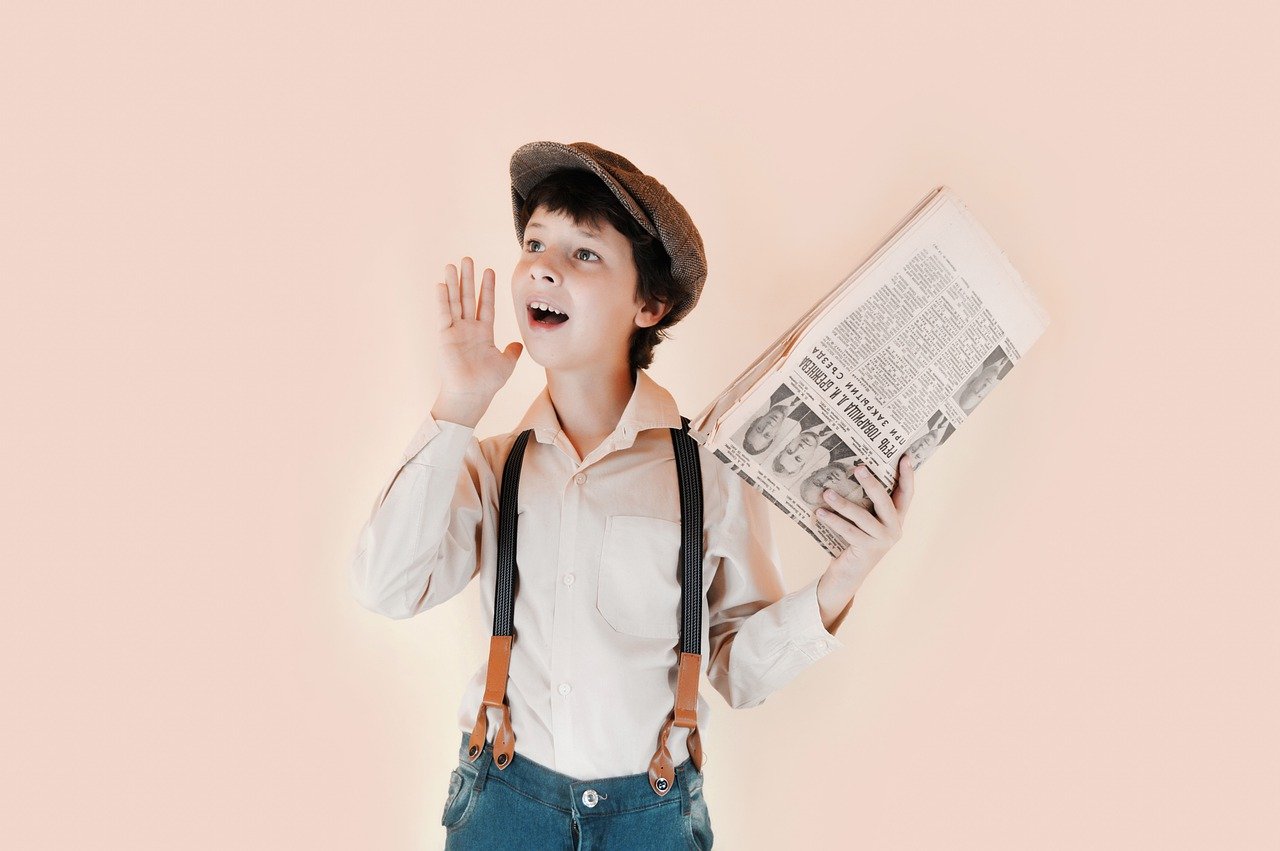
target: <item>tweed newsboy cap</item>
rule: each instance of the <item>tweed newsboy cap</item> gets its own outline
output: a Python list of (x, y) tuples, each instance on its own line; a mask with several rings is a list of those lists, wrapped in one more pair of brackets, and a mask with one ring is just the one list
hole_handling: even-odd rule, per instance
[(537, 141), (523, 145), (514, 152), (510, 164), (511, 192), (518, 242), (523, 246), (524, 234), (519, 218), (519, 212), (529, 192), (550, 173), (561, 168), (587, 169), (597, 175), (638, 223), (651, 235), (660, 240), (671, 259), (673, 277), (687, 287), (692, 294), (671, 307), (668, 323), (675, 324), (696, 305), (707, 276), (707, 266), (702, 238), (686, 210), (658, 180), (642, 172), (626, 158), (588, 142), (561, 143), (549, 141)]

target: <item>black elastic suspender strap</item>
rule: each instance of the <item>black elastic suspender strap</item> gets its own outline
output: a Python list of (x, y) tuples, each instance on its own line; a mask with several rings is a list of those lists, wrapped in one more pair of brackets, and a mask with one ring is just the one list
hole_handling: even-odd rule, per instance
[(499, 524), (493, 631), (493, 635), (508, 636), (513, 635), (513, 608), (518, 569), (516, 554), (518, 511), (518, 488), (523, 458), (532, 430), (528, 428), (516, 438), (505, 464), (499, 498)]
[(702, 485), (697, 442), (688, 434), (689, 420), (682, 416), (682, 429), (670, 428), (676, 459), (681, 515), (681, 605), (682, 611), (681, 634), (681, 652), (700, 653), (702, 602), (701, 598), (703, 549)]

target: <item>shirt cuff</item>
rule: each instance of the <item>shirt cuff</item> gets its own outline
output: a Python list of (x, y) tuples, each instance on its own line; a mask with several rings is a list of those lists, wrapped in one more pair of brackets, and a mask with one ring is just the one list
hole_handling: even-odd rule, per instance
[(402, 459), (406, 462), (441, 468), (460, 468), (467, 448), (474, 435), (475, 428), (443, 420), (436, 420), (429, 412), (404, 451)]
[(820, 577), (816, 577), (805, 586), (784, 598), (783, 624), (789, 637), (811, 660), (816, 661), (831, 653), (844, 647), (843, 643), (824, 627), (817, 597), (817, 588)]

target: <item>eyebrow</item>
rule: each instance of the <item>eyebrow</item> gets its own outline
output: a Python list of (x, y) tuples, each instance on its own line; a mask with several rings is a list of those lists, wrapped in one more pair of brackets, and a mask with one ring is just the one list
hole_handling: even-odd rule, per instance
[[(602, 239), (602, 235), (597, 231), (581, 228), (577, 228), (579, 233), (590, 238), (598, 239)], [(531, 222), (526, 227), (526, 229), (539, 228), (543, 227), (541, 223), (537, 222)]]

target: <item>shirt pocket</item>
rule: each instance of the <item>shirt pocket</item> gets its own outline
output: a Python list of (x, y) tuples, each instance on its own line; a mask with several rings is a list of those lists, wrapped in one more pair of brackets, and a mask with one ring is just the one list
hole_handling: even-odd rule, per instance
[(680, 635), (680, 560), (681, 522), (666, 519), (634, 515), (613, 515), (608, 518), (604, 535), (597, 596), (597, 608), (606, 621), (617, 631), (634, 636), (665, 639), (674, 642)]

